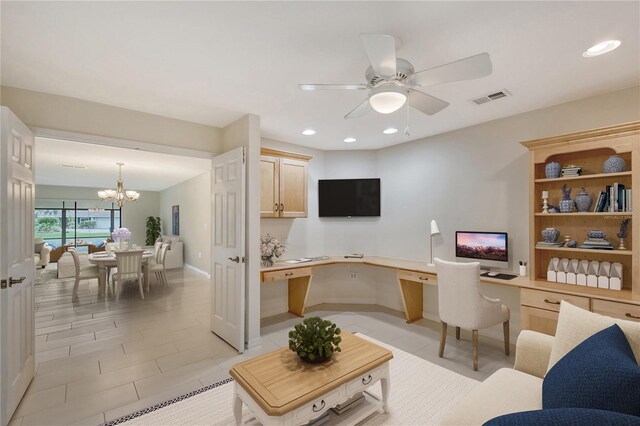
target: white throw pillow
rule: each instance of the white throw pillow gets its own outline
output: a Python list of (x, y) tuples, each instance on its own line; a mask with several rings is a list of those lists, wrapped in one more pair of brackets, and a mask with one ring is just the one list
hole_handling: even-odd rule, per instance
[(634, 353), (636, 360), (640, 365), (640, 323), (636, 322), (623, 320), (597, 314), (577, 307), (562, 300), (556, 332), (547, 371), (549, 371), (558, 361), (579, 344), (591, 336), (600, 331), (611, 326), (615, 323), (621, 328), (627, 339)]

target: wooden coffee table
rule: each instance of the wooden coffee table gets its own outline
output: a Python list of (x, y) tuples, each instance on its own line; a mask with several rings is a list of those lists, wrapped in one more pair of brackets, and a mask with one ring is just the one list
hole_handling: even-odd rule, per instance
[(237, 364), (231, 368), (230, 373), (235, 380), (234, 401), (234, 414), (237, 425), (242, 423), (242, 404), (244, 402), (262, 424), (297, 425), (304, 424), (322, 415), (332, 407), (345, 402), (354, 395), (365, 390), (380, 380), (382, 395), (382, 401), (365, 391), (365, 402), (336, 418), (342, 424), (355, 424), (377, 411), (386, 412), (390, 381), (389, 372), (389, 361), (394, 357), (391, 351), (362, 338), (343, 332), (341, 346), (342, 352), (336, 353), (330, 361), (322, 364), (311, 364), (301, 361), (297, 354), (285, 348)]

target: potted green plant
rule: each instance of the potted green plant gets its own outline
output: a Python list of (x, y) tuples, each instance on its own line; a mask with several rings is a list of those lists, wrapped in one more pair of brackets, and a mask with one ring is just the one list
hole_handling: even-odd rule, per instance
[(146, 220), (146, 234), (145, 245), (150, 246), (154, 245), (156, 240), (160, 236), (161, 232), (161, 221), (160, 217), (149, 216)]
[(341, 342), (340, 330), (335, 323), (318, 317), (311, 317), (303, 320), (303, 322), (295, 325), (294, 329), (289, 332), (289, 348), (294, 352), (304, 361), (312, 363), (319, 363), (327, 361), (332, 357), (335, 352), (340, 352), (341, 350), (339, 346)]

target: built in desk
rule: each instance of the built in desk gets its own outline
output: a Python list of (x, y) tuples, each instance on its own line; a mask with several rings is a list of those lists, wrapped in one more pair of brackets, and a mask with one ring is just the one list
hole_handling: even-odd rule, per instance
[[(593, 311), (629, 320), (640, 320), (640, 297), (627, 291), (618, 291), (532, 280), (529, 276), (519, 277), (509, 280), (504, 280), (488, 277), (480, 277), (480, 283), (519, 289), (521, 298), (521, 329), (530, 329), (554, 335), (560, 301), (564, 300)], [(276, 281), (288, 280), (288, 309), (290, 313), (303, 317), (314, 271), (318, 268), (339, 264), (354, 264), (391, 269), (395, 271), (397, 284), (400, 291), (407, 323), (412, 323), (423, 318), (423, 285), (438, 285), (435, 267), (428, 266), (427, 262), (387, 257), (367, 256), (360, 258), (348, 258), (333, 256), (322, 260), (293, 264), (282, 261), (276, 262), (273, 266), (261, 268), (261, 282), (265, 284)]]

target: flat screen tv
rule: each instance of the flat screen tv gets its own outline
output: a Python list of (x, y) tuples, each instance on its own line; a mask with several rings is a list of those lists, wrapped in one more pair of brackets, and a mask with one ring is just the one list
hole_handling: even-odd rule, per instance
[(508, 234), (504, 232), (480, 232), (456, 231), (456, 257), (473, 259), (485, 261), (508, 262)]
[(369, 178), (367, 179), (342, 179), (320, 180), (318, 184), (319, 204), (319, 216), (323, 217), (380, 216), (380, 178)]

